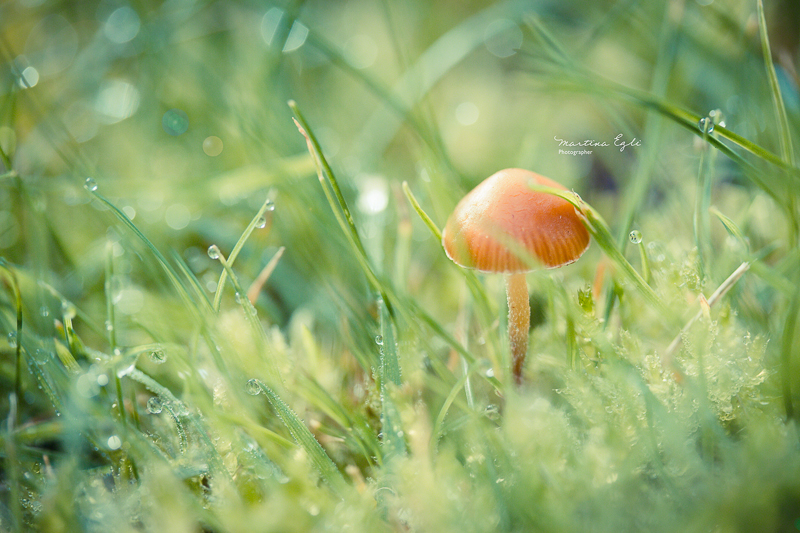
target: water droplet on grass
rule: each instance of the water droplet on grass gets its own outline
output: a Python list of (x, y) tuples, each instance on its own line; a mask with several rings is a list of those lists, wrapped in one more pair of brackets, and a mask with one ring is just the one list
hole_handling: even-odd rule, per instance
[(265, 204), (265, 210), (270, 212), (275, 210), (275, 203), (271, 200), (267, 200)]
[(377, 345), (382, 346), (383, 344), (383, 338), (380, 334), (375, 337), (375, 341)]
[(166, 355), (163, 350), (159, 348), (151, 351), (149, 355), (150, 359), (153, 363), (160, 364), (164, 363), (166, 360)]
[(13, 331), (8, 334), (8, 342), (11, 348), (16, 348), (17, 346), (17, 331)]
[(43, 305), (40, 308), (40, 315), (43, 317), (48, 317), (50, 313), (49, 309), (47, 306)]
[(260, 228), (264, 228), (265, 227), (267, 222), (265, 217), (262, 215), (261, 217), (260, 215), (256, 221), (256, 227)]
[(122, 444), (121, 440), (118, 436), (114, 435), (112, 435), (108, 440), (107, 442), (108, 448), (112, 450), (116, 450), (120, 448)]
[(211, 259), (216, 260), (220, 258), (220, 251), (217, 245), (211, 245), (208, 249), (208, 255)]
[(712, 119), (708, 117), (704, 117), (699, 120), (698, 125), (699, 129), (703, 132), (709, 134), (713, 133), (714, 129), (714, 123)]
[(147, 411), (151, 414), (160, 414), (163, 410), (163, 404), (162, 400), (158, 397), (151, 397), (147, 402)]
[(254, 396), (261, 394), (261, 388), (260, 384), (257, 379), (249, 379), (245, 385), (245, 391), (249, 394)]
[(642, 236), (641, 232), (637, 230), (632, 230), (629, 235), (629, 239), (632, 244), (640, 244), (642, 241)]
[(94, 178), (88, 177), (87, 177), (84, 183), (84, 188), (88, 191), (92, 192), (97, 191), (98, 187), (97, 183)]

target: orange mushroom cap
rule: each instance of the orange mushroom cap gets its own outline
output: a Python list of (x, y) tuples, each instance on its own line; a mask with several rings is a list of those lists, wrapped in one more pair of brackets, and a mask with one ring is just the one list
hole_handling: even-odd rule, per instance
[(461, 266), (488, 272), (523, 272), (531, 270), (532, 258), (550, 269), (576, 261), (588, 247), (590, 241), (589, 234), (572, 204), (557, 196), (532, 190), (531, 183), (554, 188), (565, 189), (562, 185), (533, 172), (521, 169), (506, 169), (495, 173), (477, 186), (460, 201), (446, 223), (442, 238), (443, 245), (449, 258)]

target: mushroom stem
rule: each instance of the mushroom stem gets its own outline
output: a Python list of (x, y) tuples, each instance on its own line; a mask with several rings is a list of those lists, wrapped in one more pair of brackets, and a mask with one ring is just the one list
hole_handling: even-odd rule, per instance
[(513, 273), (506, 276), (506, 283), (509, 314), (508, 319), (508, 330), (512, 360), (512, 373), (517, 384), (522, 383), (522, 368), (527, 353), (530, 322), (530, 307), (526, 275), (522, 273)]

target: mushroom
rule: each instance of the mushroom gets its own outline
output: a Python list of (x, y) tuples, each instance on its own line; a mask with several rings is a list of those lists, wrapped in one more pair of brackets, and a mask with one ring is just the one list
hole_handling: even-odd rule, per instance
[(532, 184), (561, 189), (565, 187), (545, 177), (524, 169), (505, 169), (494, 174), (478, 185), (461, 200), (448, 220), (442, 235), (442, 242), (448, 257), (460, 266), (490, 273), (505, 273), (509, 313), (508, 329), (513, 375), (518, 385), (522, 380), (522, 367), (527, 353), (530, 322), (530, 307), (526, 274), (540, 264), (548, 268), (556, 268), (576, 261), (588, 247), (590, 241), (589, 234), (573, 205), (558, 196), (532, 190)]

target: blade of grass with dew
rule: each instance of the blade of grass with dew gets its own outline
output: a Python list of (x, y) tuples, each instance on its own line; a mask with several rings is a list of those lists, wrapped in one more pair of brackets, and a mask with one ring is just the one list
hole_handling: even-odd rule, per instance
[[(235, 260), (245, 243), (256, 227), (260, 226), (264, 214), (273, 203), (271, 199), (267, 198), (264, 203), (250, 222), (236, 243), (233, 249), (226, 260), (229, 267), (233, 266)], [(222, 270), (214, 297), (213, 306), (215, 312), (219, 312), (222, 292), (228, 273), (228, 268)], [(237, 288), (237, 293), (244, 297), (245, 293), (241, 292)]]
[[(306, 140), (308, 149), (315, 161), (318, 177), (331, 207), (340, 225), (354, 248), (356, 257), (370, 284), (381, 295), (391, 314), (393, 314), (393, 306), (382, 283), (378, 279), (371, 267), (369, 261), (348, 206), (342, 194), (334, 174), (325, 157), (317, 140), (294, 101), (287, 103), (295, 115), (295, 123), (299, 130)], [(328, 185), (332, 190), (336, 200), (332, 197)], [(326, 182), (325, 175), (328, 179)]]
[[(118, 351), (116, 337), (116, 319), (114, 302), (115, 298), (114, 267), (113, 261), (114, 253), (114, 244), (109, 241), (106, 246), (105, 283), (104, 289), (106, 301), (107, 322), (106, 327), (108, 339), (109, 349), (112, 354), (116, 355)], [(123, 397), (121, 379), (119, 373), (119, 368), (116, 367), (111, 369), (114, 377), (116, 392), (119, 418), (124, 428), (127, 425)]]
[(178, 293), (195, 313), (199, 315), (199, 306), (172, 266), (158, 249), (118, 207), (111, 202), (95, 189), (86, 187), (90, 194), (97, 199), (111, 211), (117, 218), (126, 227), (149, 249), (165, 272), (167, 277), (176, 289)]
[(228, 262), (220, 251), (218, 259), (233, 284), (236, 295), (236, 301), (242, 308), (254, 334), (256, 334), (260, 352), (265, 356), (260, 359), (265, 363), (266, 376), (270, 384), (274, 387), (282, 387), (282, 377), (279, 370), (274, 351), (272, 350), (264, 328), (258, 318), (257, 312), (255, 308), (248, 299), (237, 277), (231, 268)]
[(248, 382), (253, 389), (263, 391), (269, 402), (296, 442), (305, 452), (323, 479), (337, 494), (342, 495), (348, 490), (349, 486), (333, 461), (303, 422), (285, 402), (269, 387), (259, 380), (255, 379)]
[[(129, 378), (142, 384), (147, 389), (163, 400), (166, 399), (169, 405), (182, 406), (186, 414), (183, 414), (191, 423), (198, 435), (205, 451), (208, 459), (216, 472), (223, 474), (231, 482), (232, 478), (224, 464), (222, 458), (214, 445), (212, 440), (203, 426), (201, 419), (191, 413), (185, 405), (178, 398), (174, 396), (170, 390), (142, 371), (135, 368), (128, 374)], [(180, 424), (179, 418), (175, 416), (176, 422)]]
[(384, 462), (388, 462), (397, 457), (405, 455), (406, 448), (400, 415), (393, 398), (393, 393), (402, 383), (400, 368), (392, 323), (385, 302), (378, 300), (381, 336), (378, 343), (380, 351), (380, 378), (381, 418)]

